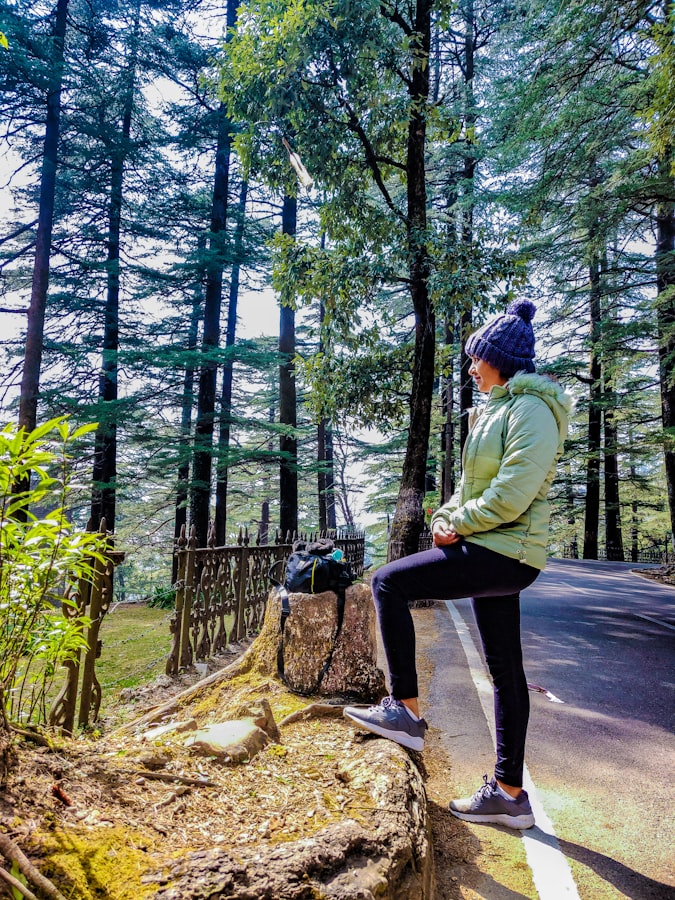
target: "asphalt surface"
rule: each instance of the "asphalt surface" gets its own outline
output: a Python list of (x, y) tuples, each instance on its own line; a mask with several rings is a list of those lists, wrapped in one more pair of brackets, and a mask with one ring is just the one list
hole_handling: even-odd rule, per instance
[[(552, 560), (543, 575), (522, 596), (522, 632), (527, 679), (564, 702), (558, 703), (533, 690), (526, 763), (542, 805), (554, 828), (559, 850), (568, 861), (579, 898), (591, 900), (626, 897), (636, 900), (672, 900), (675, 896), (675, 736), (675, 590), (632, 573), (630, 564)], [(451, 790), (463, 797), (478, 788), (483, 772), (491, 773), (494, 760), (492, 738), (454, 621), (447, 607), (416, 611), (420, 665), (428, 673), (422, 702), (438, 748), (448, 757)], [(462, 824), (472, 853), (457, 868), (458, 883), (465, 875), (472, 888), (446, 896), (510, 900), (525, 897), (553, 899), (574, 896), (557, 884), (553, 873), (543, 888), (528, 875), (529, 862), (518, 834), (501, 828)], [(477, 648), (480, 643), (468, 598), (454, 603)]]

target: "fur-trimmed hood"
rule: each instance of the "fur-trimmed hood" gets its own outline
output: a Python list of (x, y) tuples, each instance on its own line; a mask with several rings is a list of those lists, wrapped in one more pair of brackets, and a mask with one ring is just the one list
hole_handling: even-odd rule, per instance
[(537, 396), (545, 402), (551, 410), (558, 425), (559, 432), (563, 438), (567, 435), (569, 417), (574, 407), (574, 401), (572, 395), (565, 391), (557, 381), (547, 376), (536, 373), (519, 372), (512, 376), (504, 387), (513, 397), (528, 394)]

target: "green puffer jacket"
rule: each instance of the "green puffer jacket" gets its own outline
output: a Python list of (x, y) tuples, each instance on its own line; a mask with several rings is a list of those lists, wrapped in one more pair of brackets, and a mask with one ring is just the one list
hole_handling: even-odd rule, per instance
[(430, 523), (443, 520), (457, 533), (466, 539), (540, 569), (545, 569), (549, 521), (548, 494), (567, 433), (572, 400), (555, 381), (537, 374), (517, 373), (503, 386), (494, 386), (489, 393), (485, 407), (474, 415), (463, 453), (463, 472), (459, 488), (451, 500), (436, 511)]

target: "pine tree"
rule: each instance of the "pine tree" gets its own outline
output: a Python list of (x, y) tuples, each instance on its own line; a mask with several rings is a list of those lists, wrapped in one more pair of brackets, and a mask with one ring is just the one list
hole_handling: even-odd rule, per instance
[[(509, 87), (496, 137), (501, 143), (502, 159), (515, 175), (509, 205), (521, 215), (527, 251), (560, 300), (554, 306), (556, 318), (564, 307), (573, 311), (567, 326), (567, 340), (559, 340), (553, 320), (551, 336), (568, 351), (568, 359), (557, 366), (559, 372), (573, 375), (590, 386), (586, 484), (581, 488), (587, 511), (585, 556), (598, 553), (602, 463), (605, 471), (605, 539), (610, 553), (618, 553), (621, 500), (618, 492), (621, 461), (613, 441), (615, 409), (609, 405), (624, 406), (621, 387), (611, 376), (621, 359), (628, 359), (621, 342), (621, 331), (608, 325), (608, 317), (627, 317), (638, 340), (650, 341), (653, 321), (642, 299), (648, 260), (630, 251), (628, 240), (649, 239), (654, 202), (652, 178), (640, 118), (641, 97), (647, 85), (648, 65), (654, 46), (649, 21), (658, 4), (633, 5), (621, 15), (611, 4), (584, 7), (567, 1), (554, 10), (547, 4), (530, 4), (527, 16), (513, 16), (513, 32), (520, 37), (504, 50), (504, 64), (514, 68), (508, 75)], [(587, 339), (591, 364), (588, 375), (579, 373), (579, 297), (582, 290), (588, 295)], [(611, 242), (615, 250), (605, 270), (602, 261)], [(637, 440), (645, 431), (633, 431)]]
[[(53, 16), (53, 28), (51, 37), (52, 49), (48, 57), (50, 75), (46, 86), (45, 107), (45, 125), (40, 182), (40, 197), (30, 304), (28, 314), (18, 424), (28, 432), (36, 428), (37, 416), (38, 390), (42, 359), (44, 326), (48, 291), (57, 171), (57, 164), (61, 111), (61, 93), (64, 63), (64, 48), (67, 22), (68, 0), (58, 0)], [(17, 487), (21, 490), (26, 488), (25, 483)]]

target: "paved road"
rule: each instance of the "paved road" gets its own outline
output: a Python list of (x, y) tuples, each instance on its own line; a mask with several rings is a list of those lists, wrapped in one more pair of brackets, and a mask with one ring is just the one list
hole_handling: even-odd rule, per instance
[[(550, 900), (577, 895), (584, 900), (621, 897), (655, 900), (675, 897), (675, 740), (673, 732), (675, 705), (675, 590), (631, 573), (631, 565), (556, 560), (523, 596), (522, 631), (528, 681), (544, 687), (564, 703), (552, 702), (542, 693), (532, 693), (532, 712), (527, 751), (528, 767), (539, 798), (557, 836), (559, 848), (571, 867), (571, 889), (563, 884), (551, 861), (544, 861), (544, 883), (521, 878), (514, 888), (507, 869), (529, 867), (531, 859), (517, 844), (528, 844), (502, 829), (466, 825), (489, 861), (480, 867), (485, 877), (474, 881), (475, 892), (457, 896), (484, 897), (488, 900), (537, 896)], [(421, 651), (430, 668), (425, 712), (451, 762), (453, 789), (469, 794), (493, 764), (491, 741), (476, 685), (472, 679), (465, 652), (467, 636), (480, 646), (468, 600), (455, 602), (453, 609), (434, 609), (434, 639), (421, 635)], [(548, 839), (542, 831), (533, 836), (544, 846)], [(459, 639), (463, 622), (467, 629), (463, 646)]]

